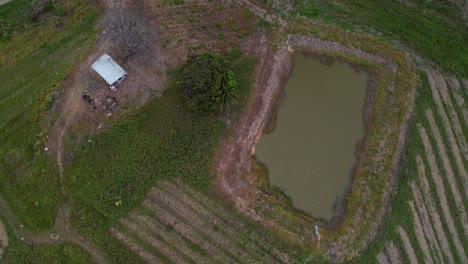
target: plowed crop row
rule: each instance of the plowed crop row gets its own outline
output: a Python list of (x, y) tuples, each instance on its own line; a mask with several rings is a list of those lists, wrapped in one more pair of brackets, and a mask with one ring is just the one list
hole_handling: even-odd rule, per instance
[(273, 246), (254, 230), (245, 230), (242, 222), (235, 221), (235, 216), (209, 198), (192, 190), (188, 187), (179, 182), (160, 182), (157, 187), (150, 190), (147, 198), (142, 205), (120, 221), (121, 226), (112, 228), (113, 235), (120, 240), (132, 250), (148, 262), (157, 263), (163, 259), (175, 263), (286, 263), (290, 262), (288, 255)]
[[(402, 240), (405, 251), (411, 263), (468, 263), (465, 245), (468, 232), (468, 219), (466, 210), (468, 194), (467, 184), (468, 180), (467, 170), (465, 165), (467, 158), (467, 144), (463, 129), (466, 125), (465, 104), (459, 81), (453, 77), (445, 77), (433, 70), (426, 71), (435, 108), (427, 107), (422, 118), (426, 119), (426, 127), (421, 124), (417, 124), (418, 133), (422, 143), (422, 151), (415, 156), (418, 174), (417, 179), (409, 183), (414, 199), (408, 203), (413, 222), (411, 226), (414, 232), (408, 233), (400, 225), (396, 230)], [(377, 255), (377, 262), (385, 263), (385, 255), (383, 251)], [(392, 264), (391, 251), (387, 245), (387, 254)], [(419, 259), (415, 252), (420, 251), (423, 259)], [(430, 169), (426, 173), (426, 166)]]

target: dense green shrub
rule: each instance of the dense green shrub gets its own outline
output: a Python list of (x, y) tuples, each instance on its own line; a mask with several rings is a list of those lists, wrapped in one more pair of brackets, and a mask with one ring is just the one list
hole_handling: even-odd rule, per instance
[(238, 88), (236, 78), (234, 72), (230, 69), (226, 60), (221, 56), (214, 54), (205, 52), (205, 53), (190, 56), (186, 64), (181, 69), (178, 84), (183, 94), (187, 101), (187, 105), (189, 108), (201, 111), (214, 111), (220, 108), (223, 109), (236, 101), (238, 97)]

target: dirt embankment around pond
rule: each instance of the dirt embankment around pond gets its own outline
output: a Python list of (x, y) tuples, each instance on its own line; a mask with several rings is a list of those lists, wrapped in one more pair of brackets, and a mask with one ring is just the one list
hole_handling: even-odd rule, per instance
[[(408, 81), (413, 84), (407, 96), (395, 93), (395, 75), (400, 74), (398, 64), (385, 57), (344, 45), (338, 42), (322, 40), (306, 34), (294, 34), (289, 36), (288, 42), (282, 42), (272, 47), (270, 38), (265, 35), (254, 49), (243, 48), (258, 60), (251, 95), (243, 113), (230, 136), (222, 142), (214, 164), (218, 187), (222, 195), (233, 203), (236, 208), (252, 218), (277, 231), (285, 239), (307, 247), (318, 247), (330, 259), (340, 261), (363, 250), (373, 239), (378, 231), (381, 220), (388, 208), (392, 191), (397, 181), (401, 151), (405, 143), (408, 125), (413, 112), (415, 84), (414, 80)], [(366, 126), (366, 136), (358, 146), (356, 167), (352, 183), (349, 190), (344, 213), (335, 218), (331, 226), (324, 222), (299, 212), (292, 207), (290, 202), (270, 188), (266, 173), (253, 160), (256, 146), (276, 108), (275, 103), (294, 67), (293, 52), (299, 52), (313, 56), (322, 56), (346, 62), (369, 71), (370, 77), (368, 85), (364, 115)], [(384, 166), (389, 173), (384, 178), (385, 185), (379, 187), (382, 193), (378, 194), (365, 185), (371, 176), (363, 176), (364, 164), (370, 160), (374, 163), (369, 173), (382, 173)], [(373, 120), (389, 113), (381, 110), (386, 106), (404, 111), (394, 129), (387, 125), (377, 128)], [(362, 219), (370, 226), (367, 230), (350, 230), (351, 222), (358, 223)], [(362, 240), (362, 245), (357, 248), (347, 248), (348, 243), (358, 237)], [(375, 195), (379, 196), (379, 203), (385, 206), (369, 206), (368, 199)], [(386, 89), (387, 103), (376, 94), (377, 89)], [(315, 224), (324, 227), (320, 237), (313, 232)], [(379, 135), (379, 143), (369, 141), (370, 134)], [(355, 200), (349, 199), (359, 194)], [(411, 79), (415, 77), (408, 73)], [(372, 213), (365, 211), (373, 209)]]

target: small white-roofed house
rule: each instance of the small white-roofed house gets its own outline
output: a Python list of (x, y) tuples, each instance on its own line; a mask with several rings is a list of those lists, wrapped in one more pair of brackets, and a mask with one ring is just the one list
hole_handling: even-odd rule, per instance
[(115, 91), (115, 87), (119, 84), (126, 78), (127, 72), (111, 58), (108, 54), (104, 53), (101, 57), (92, 64), (92, 68), (108, 83), (111, 89)]

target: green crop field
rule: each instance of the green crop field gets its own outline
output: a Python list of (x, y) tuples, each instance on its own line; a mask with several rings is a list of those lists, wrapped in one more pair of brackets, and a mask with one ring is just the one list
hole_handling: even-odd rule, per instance
[(360, 30), (374, 34), (375, 31), (383, 33), (383, 37), (391, 41), (399, 41), (411, 48), (419, 55), (438, 64), (450, 73), (466, 77), (468, 73), (468, 57), (466, 53), (468, 46), (468, 35), (460, 8), (451, 1), (446, 0), (438, 1), (421, 1), (413, 0), (404, 2), (388, 0), (377, 1), (367, 0), (358, 0), (310, 1), (296, 1), (296, 12), (313, 19), (321, 19), (328, 22), (337, 24), (352, 30)]

